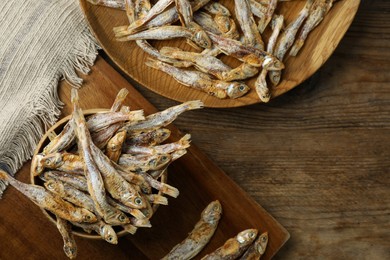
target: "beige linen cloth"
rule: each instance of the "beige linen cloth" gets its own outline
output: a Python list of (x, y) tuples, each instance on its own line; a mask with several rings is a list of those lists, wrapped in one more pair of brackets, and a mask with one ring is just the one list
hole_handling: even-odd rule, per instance
[[(77, 87), (83, 82), (75, 72), (88, 73), (90, 67), (93, 63), (97, 55), (98, 46), (88, 30), (87, 26), (77, 0), (0, 0), (0, 168), (13, 175), (32, 154), (37, 143), (48, 128), (55, 123), (59, 115), (62, 104), (57, 95), (57, 89), (58, 81), (64, 78)], [(0, 181), (0, 197), (6, 187), (5, 183)]]

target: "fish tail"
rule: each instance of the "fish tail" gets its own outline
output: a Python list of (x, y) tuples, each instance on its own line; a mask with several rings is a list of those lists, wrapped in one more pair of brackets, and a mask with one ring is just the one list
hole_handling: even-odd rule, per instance
[(190, 141), (191, 135), (189, 134), (187, 134), (179, 140), (179, 142), (183, 149), (184, 148), (188, 148), (190, 145), (191, 139)]
[(127, 96), (129, 92), (126, 88), (123, 88), (118, 92), (117, 97), (119, 100), (124, 100)]
[(194, 100), (192, 101), (188, 101), (184, 103), (188, 110), (192, 110), (199, 109), (204, 107), (204, 103), (202, 101), (198, 100)]
[(144, 218), (146, 219), (134, 219), (132, 220), (132, 224), (137, 227), (144, 227), (151, 228), (152, 226), (149, 220), (150, 219)]
[(296, 56), (302, 47), (304, 43), (305, 42), (301, 39), (297, 39), (293, 46), (292, 47), (289, 54), (291, 55), (289, 56)]
[(154, 197), (152, 199), (152, 203), (157, 204), (164, 205), (168, 205), (168, 199), (166, 197), (158, 195), (151, 195)]
[(131, 209), (131, 211), (129, 213), (133, 216), (138, 219), (145, 219), (146, 217), (140, 210), (136, 209)]
[(161, 192), (163, 192), (163, 193), (175, 198), (177, 198), (179, 194), (179, 190), (176, 188), (165, 183), (162, 183), (162, 187)]
[(74, 104), (78, 103), (79, 101), (79, 97), (77, 89), (73, 88), (71, 90), (71, 103)]
[(127, 224), (122, 226), (126, 232), (127, 232), (133, 235), (136, 233), (137, 229), (137, 227), (136, 227), (131, 224)]
[(129, 120), (136, 121), (144, 120), (145, 119), (144, 115), (144, 111), (142, 110), (137, 110), (135, 111), (131, 111), (130, 115), (129, 116)]

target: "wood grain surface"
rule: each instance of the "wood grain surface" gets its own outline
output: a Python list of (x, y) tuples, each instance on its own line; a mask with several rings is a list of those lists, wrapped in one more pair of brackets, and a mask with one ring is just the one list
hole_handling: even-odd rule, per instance
[[(251, 87), (251, 91), (243, 97), (236, 99), (227, 99), (221, 100), (200, 91), (189, 88), (176, 82), (173, 78), (162, 72), (148, 67), (144, 63), (150, 56), (142, 51), (134, 42), (122, 42), (116, 41), (112, 27), (128, 25), (127, 17), (123, 11), (101, 6), (95, 6), (84, 0), (80, 0), (80, 4), (93, 32), (105, 51), (118, 67), (133, 79), (144, 86), (161, 95), (177, 101), (184, 101), (200, 99), (209, 107), (236, 107), (260, 102), (254, 87), (255, 77), (246, 82)], [(309, 77), (319, 68), (323, 65), (335, 49), (350, 25), (358, 8), (360, 0), (337, 1), (321, 24), (309, 35), (304, 46), (296, 57), (286, 56), (284, 61), (286, 68), (283, 72), (282, 80), (278, 86), (272, 90), (272, 97), (279, 96), (298, 85)], [(275, 13), (284, 14), (286, 25), (293, 20), (304, 6), (305, 1), (280, 2)], [(176, 39), (163, 41), (152, 41), (153, 45), (159, 49), (164, 46), (175, 46), (187, 50), (192, 50), (185, 40)], [(224, 56), (223, 61), (235, 68), (240, 64), (237, 60)], [(223, 0), (219, 1), (227, 6), (234, 17), (234, 1)], [(268, 38), (270, 33), (268, 28), (264, 35), (264, 39)]]
[[(259, 104), (233, 109), (205, 109), (198, 113), (190, 113), (175, 120), (175, 125), (184, 132), (190, 132), (194, 143), (252, 197), (270, 213), (289, 231), (291, 238), (273, 259), (389, 259), (390, 255), (390, 94), (390, 2), (386, 0), (363, 0), (352, 25), (334, 53), (319, 71), (298, 87), (266, 104)], [(47, 235), (46, 231), (52, 228), (51, 223), (46, 222), (39, 209), (26, 200), (13, 189), (8, 189), (0, 203), (0, 259), (42, 259), (42, 254), (48, 259), (54, 259), (59, 256), (59, 248), (62, 242), (58, 234)], [(108, 252), (113, 259), (128, 259), (130, 254), (135, 256), (131, 259), (144, 259), (144, 255), (126, 242), (113, 246), (101, 241), (92, 241), (76, 238), (79, 247), (84, 249), (80, 254), (80, 259), (89, 259), (90, 253), (97, 259), (107, 259), (102, 255), (96, 256), (96, 252)], [(135, 86), (159, 110), (179, 103), (160, 96), (141, 86)], [(29, 181), (29, 163), (17, 175), (18, 180)], [(113, 96), (115, 91), (107, 87), (104, 91)], [(100, 100), (104, 106), (109, 106), (110, 100)], [(61, 98), (66, 101), (69, 97), (61, 92)], [(90, 101), (85, 106), (90, 106), (94, 103)], [(95, 90), (88, 90), (92, 95)], [(63, 113), (70, 113), (66, 108)]]

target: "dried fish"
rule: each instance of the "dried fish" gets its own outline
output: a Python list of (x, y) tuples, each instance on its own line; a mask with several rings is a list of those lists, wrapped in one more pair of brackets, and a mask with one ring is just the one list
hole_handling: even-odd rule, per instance
[(268, 232), (264, 232), (258, 237), (240, 258), (242, 260), (257, 260), (261, 258), (261, 257), (265, 252), (268, 242)]
[[(278, 59), (282, 61), (289, 48), (293, 45), (295, 38), (296, 34), (303, 23), (309, 14), (309, 12), (314, 0), (307, 0), (307, 1), (304, 7), (300, 12), (298, 16), (288, 25), (280, 36), (275, 47), (274, 54)], [(275, 86), (280, 82), (281, 76), (281, 71), (275, 71), (270, 69), (269, 76), (271, 81)]]
[(95, 5), (100, 5), (116, 9), (119, 9), (124, 10), (125, 8), (124, 1), (122, 0), (86, 0), (89, 2)]
[(57, 180), (68, 184), (74, 187), (79, 190), (84, 191), (88, 191), (88, 187), (86, 179), (84, 176), (81, 176), (58, 171), (45, 171), (44, 173), (40, 175), (40, 177), (43, 181), (47, 181), (52, 180), (57, 181)]
[(203, 257), (202, 260), (225, 259), (235, 259), (239, 257), (250, 245), (256, 239), (258, 231), (255, 229), (248, 229), (241, 232), (235, 237), (227, 240), (224, 245), (219, 248), (213, 252)]
[(290, 51), (290, 55), (292, 56), (296, 56), (302, 47), (308, 35), (315, 27), (319, 25), (331, 8), (333, 3), (333, 0), (316, 0), (311, 8), (310, 13), (307, 19), (304, 24), (302, 29), (298, 37), (295, 41), (295, 42)]
[[(268, 72), (268, 70), (264, 69), (263, 68), (260, 74), (259, 74), (255, 83), (255, 88), (258, 95), (261, 101), (266, 102), (270, 101), (271, 95), (271, 94), (267, 85), (266, 78), (266, 76)], [(267, 47), (267, 52), (272, 53), (273, 53), (276, 42), (283, 25), (284, 17), (281, 15), (275, 15), (274, 19), (273, 20), (273, 29), (274, 27), (272, 34), (269, 39)]]
[(219, 201), (213, 201), (205, 208), (201, 214), (201, 218), (196, 224), (193, 230), (189, 234), (187, 238), (177, 245), (163, 258), (164, 260), (175, 259), (191, 259), (197, 255), (205, 246), (208, 243), (215, 232), (222, 214), (222, 207)]
[(226, 72), (222, 72), (222, 79), (225, 81), (231, 81), (242, 80), (253, 77), (254, 76), (259, 72), (258, 68), (250, 65), (244, 62), (239, 66), (231, 70)]
[(20, 192), (27, 197), (33, 202), (40, 207), (45, 209), (62, 218), (70, 221), (81, 222), (87, 222), (89, 223), (98, 221), (97, 220), (96, 216), (91, 212), (85, 209), (73, 206), (71, 203), (65, 201), (58, 196), (50, 193), (40, 186), (30, 184), (26, 184), (19, 181), (13, 178), (5, 172), (0, 170), (0, 179), (4, 180), (10, 184)]
[(84, 163), (81, 158), (77, 155), (65, 152), (61, 153), (55, 153), (44, 155), (38, 155), (33, 158), (32, 163), (32, 172), (34, 176), (40, 175), (45, 168), (52, 169), (65, 172), (77, 174), (84, 174)]
[(244, 36), (244, 41), (246, 45), (254, 47), (264, 51), (264, 43), (258, 30), (254, 19), (251, 10), (249, 0), (235, 0), (235, 8), (236, 18), (243, 32)]
[(187, 52), (182, 50), (178, 48), (168, 47), (163, 47), (160, 51), (162, 54), (171, 58), (192, 62), (196, 68), (205, 73), (211, 74), (219, 79), (223, 79), (221, 74), (224, 72), (230, 71), (232, 67), (230, 67), (224, 63), (219, 59), (213, 56), (192, 52)]
[[(112, 106), (111, 107), (110, 111), (113, 112), (118, 112), (123, 104), (123, 103), (129, 92), (126, 88), (122, 88), (118, 93), (114, 101)], [(126, 0), (126, 4), (128, 1)]]
[(138, 122), (132, 122), (125, 125), (126, 130), (130, 133), (136, 131), (149, 130), (157, 128), (164, 127), (173, 122), (178, 116), (184, 112), (197, 109), (203, 108), (203, 103), (198, 100), (193, 101), (188, 101), (176, 106), (171, 107), (163, 111), (155, 113), (146, 117), (145, 120)]
[(134, 132), (128, 135), (125, 144), (127, 146), (135, 145), (138, 146), (151, 146), (159, 144), (163, 142), (168, 139), (171, 133), (170, 129), (164, 128), (157, 128), (159, 129), (155, 129), (148, 131)]
[(176, 68), (168, 64), (158, 61), (150, 60), (145, 63), (149, 66), (162, 71), (174, 77), (177, 81), (186, 86), (194, 88), (205, 92), (211, 95), (221, 99), (226, 98), (236, 98), (240, 97), (244, 95), (249, 91), (249, 87), (243, 83), (237, 82), (226, 82), (218, 80), (214, 80), (206, 74), (201, 72), (195, 71), (189, 71)]
[(104, 222), (104, 221), (100, 220), (99, 222), (89, 224), (83, 223), (70, 222), (74, 225), (83, 229), (87, 232), (95, 231), (98, 234), (106, 241), (112, 244), (116, 244), (118, 243), (118, 239), (116, 233), (112, 227)]
[(265, 29), (271, 20), (273, 16), (275, 10), (277, 6), (278, 0), (269, 0), (268, 3), (266, 10), (264, 13), (265, 14), (261, 17), (260, 18), (258, 25), (258, 30), (261, 32), (259, 33), (263, 33)]
[(79, 147), (85, 163), (85, 169), (84, 173), (87, 180), (88, 190), (94, 202), (95, 208), (99, 215), (104, 218), (105, 222), (114, 225), (122, 225), (128, 223), (128, 219), (126, 215), (109, 205), (106, 199), (106, 194), (102, 177), (91, 153), (91, 139), (83, 114), (79, 111), (78, 104), (78, 94), (76, 89), (72, 89), (72, 102), (75, 108), (73, 112), (74, 122), (74, 128), (78, 139)]
[(69, 223), (65, 220), (57, 216), (56, 219), (57, 219), (56, 224), (57, 228), (59, 231), (63, 239), (64, 244), (63, 249), (68, 258), (72, 259), (76, 258), (77, 254), (77, 247), (71, 228), (70, 223)]
[(107, 142), (106, 152), (105, 152), (107, 156), (111, 161), (118, 162), (118, 160), (121, 154), (122, 146), (126, 138), (126, 131), (119, 131)]

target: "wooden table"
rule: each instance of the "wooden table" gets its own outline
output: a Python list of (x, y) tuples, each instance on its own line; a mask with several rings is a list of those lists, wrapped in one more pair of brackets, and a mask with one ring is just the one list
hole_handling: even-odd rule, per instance
[[(191, 132), (193, 142), (202, 150), (237, 183), (283, 225), (291, 233), (291, 238), (277, 255), (276, 259), (385, 259), (390, 257), (390, 161), (390, 41), (390, 2), (386, 0), (367, 0), (362, 2), (354, 22), (335, 52), (322, 68), (302, 85), (269, 103), (231, 109), (205, 109), (200, 113), (191, 113), (176, 120), (175, 125), (185, 132)], [(42, 217), (38, 208), (22, 199), (14, 189), (9, 189), (0, 204), (0, 226), (12, 218), (12, 227), (0, 228), (0, 259), (12, 259), (22, 255), (35, 260), (42, 250), (49, 256), (55, 256), (62, 241), (58, 234), (46, 235), (46, 222), (40, 222)], [(122, 259), (124, 252), (133, 253), (130, 245), (122, 246), (117, 251), (104, 242), (89, 246), (84, 255), (93, 254), (95, 248), (103, 248), (110, 253), (110, 259)], [(178, 103), (157, 95), (138, 85), (133, 84), (147, 99), (160, 110)], [(100, 57), (82, 91), (111, 91), (100, 86), (101, 90), (94, 88), (93, 75), (106, 65)], [(26, 163), (16, 177), (20, 180), (28, 182), (30, 163)], [(60, 97), (68, 99), (69, 87), (63, 82)], [(88, 244), (89, 240), (77, 239), (81, 249)], [(30, 216), (30, 223), (16, 221), (25, 218), (25, 214)], [(39, 241), (40, 248), (33, 246), (32, 240)], [(65, 107), (64, 114), (69, 113), (69, 107)], [(39, 225), (32, 230), (28, 225)]]

